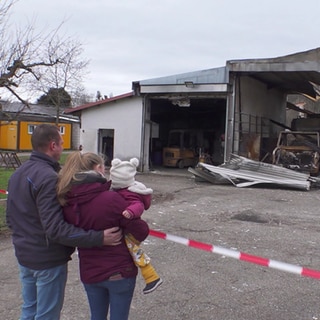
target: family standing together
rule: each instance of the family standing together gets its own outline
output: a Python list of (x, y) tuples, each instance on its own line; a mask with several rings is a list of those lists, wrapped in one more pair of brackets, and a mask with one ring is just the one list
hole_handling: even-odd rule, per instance
[(105, 177), (104, 159), (97, 154), (76, 152), (70, 154), (61, 170), (59, 162), (63, 147), (63, 142), (58, 126), (43, 124), (36, 127), (31, 139), (33, 150), (29, 159), (11, 176), (8, 186), (7, 210), (6, 214), (8, 226), (12, 229), (12, 238), (19, 267), (22, 292), (21, 320), (58, 320), (62, 309), (67, 276), (67, 264), (76, 247), (79, 253), (80, 277), (88, 298), (92, 320), (105, 320), (110, 313), (110, 320), (124, 320), (128, 318), (139, 266), (146, 283), (143, 293), (150, 293), (163, 282), (151, 264), (150, 259), (141, 249), (140, 244), (148, 236), (149, 230), (147, 223), (141, 219), (142, 212), (150, 207), (152, 190), (134, 179), (138, 162), (135, 158), (128, 161), (114, 160), (110, 172), (111, 181)]

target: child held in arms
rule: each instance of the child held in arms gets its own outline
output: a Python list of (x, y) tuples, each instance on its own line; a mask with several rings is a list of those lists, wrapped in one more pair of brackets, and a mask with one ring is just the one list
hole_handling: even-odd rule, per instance
[[(122, 214), (126, 219), (140, 219), (143, 212), (149, 208), (151, 204), (151, 199), (153, 191), (151, 188), (147, 188), (142, 182), (135, 181), (136, 171), (140, 161), (136, 158), (133, 158), (129, 161), (122, 161), (116, 158), (111, 161), (110, 176), (112, 190), (116, 191), (126, 199), (129, 204)], [(146, 285), (142, 292), (145, 294), (150, 293), (160, 286), (163, 282), (152, 265), (150, 259), (140, 247), (140, 242), (135, 239), (131, 234), (126, 234), (124, 239), (136, 265), (140, 268), (142, 277), (144, 278)]]

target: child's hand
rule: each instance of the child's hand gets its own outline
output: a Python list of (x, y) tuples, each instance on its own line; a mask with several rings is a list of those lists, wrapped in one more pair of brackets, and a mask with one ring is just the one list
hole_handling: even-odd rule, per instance
[(122, 214), (125, 218), (129, 219), (132, 219), (133, 217), (132, 213), (126, 210), (125, 211), (124, 210)]

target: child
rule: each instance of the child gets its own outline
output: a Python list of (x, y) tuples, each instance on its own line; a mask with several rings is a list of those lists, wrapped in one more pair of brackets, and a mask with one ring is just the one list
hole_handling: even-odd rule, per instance
[[(116, 158), (112, 160), (110, 172), (111, 188), (123, 196), (130, 204), (122, 214), (126, 219), (133, 219), (140, 218), (144, 210), (147, 210), (151, 204), (151, 195), (154, 191), (151, 189), (146, 187), (143, 183), (135, 181), (136, 169), (139, 163), (138, 158), (133, 158), (129, 161), (122, 161)], [(124, 239), (136, 265), (140, 268), (142, 276), (146, 283), (143, 293), (146, 294), (153, 291), (162, 284), (162, 280), (159, 276), (150, 262), (150, 258), (146, 255), (140, 247), (140, 242), (135, 239), (131, 234), (126, 234)]]

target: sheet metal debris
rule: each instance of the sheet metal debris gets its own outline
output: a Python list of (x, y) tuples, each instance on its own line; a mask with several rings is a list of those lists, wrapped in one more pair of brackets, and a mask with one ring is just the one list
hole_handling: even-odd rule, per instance
[(210, 165), (205, 163), (199, 163), (195, 169), (190, 168), (187, 170), (199, 178), (204, 179), (213, 183), (231, 183), (237, 187), (248, 187), (260, 184), (277, 185), (281, 187), (306, 190), (310, 190), (312, 185), (320, 184), (320, 180), (316, 177), (312, 177), (308, 174), (298, 172), (275, 165), (251, 160), (247, 158), (232, 154), (229, 161), (219, 166)]

